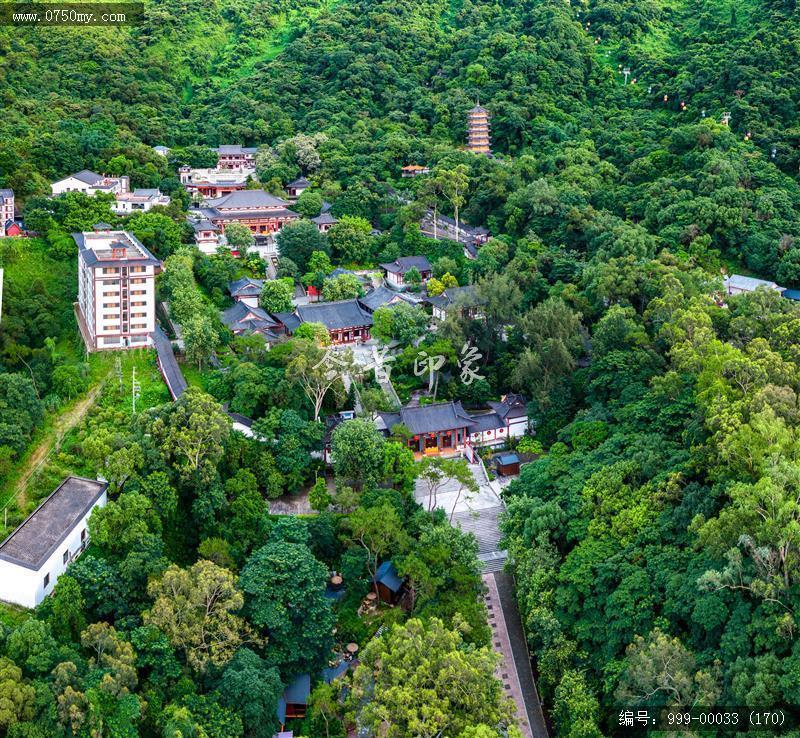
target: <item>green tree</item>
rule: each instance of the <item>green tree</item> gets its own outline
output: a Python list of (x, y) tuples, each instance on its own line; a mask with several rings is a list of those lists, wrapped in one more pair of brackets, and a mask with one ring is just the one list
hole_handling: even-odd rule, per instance
[(183, 323), (183, 336), (186, 358), (190, 361), (197, 364), (198, 369), (202, 369), (205, 364), (213, 355), (219, 342), (219, 338), (214, 326), (209, 318), (202, 314), (196, 314)]
[(264, 284), (259, 300), (260, 305), (266, 310), (273, 313), (292, 312), (294, 309), (293, 299), (294, 295), (294, 284), (292, 279), (285, 278), (266, 281)]
[(164, 459), (171, 462), (185, 481), (206, 479), (214, 476), (217, 463), (222, 456), (224, 444), (230, 433), (231, 421), (214, 399), (199, 390), (190, 387), (175, 403), (157, 408), (147, 414), (143, 422)]
[(183, 652), (188, 665), (196, 671), (203, 672), (211, 665), (222, 666), (230, 660), (241, 645), (254, 640), (244, 619), (235, 613), (244, 605), (244, 597), (237, 587), (237, 580), (233, 573), (209, 561), (200, 560), (188, 569), (182, 569), (174, 564), (167, 569), (161, 578), (152, 580), (148, 586), (148, 593), (153, 600), (152, 607), (143, 613), (143, 621), (160, 629), (169, 639), (173, 646)]
[(464, 649), (461, 634), (456, 630), (448, 630), (440, 620), (434, 618), (426, 623), (413, 618), (404, 625), (394, 625), (381, 637), (370, 642), (364, 650), (354, 676), (352, 701), (356, 708), (359, 722), (372, 731), (381, 731), (389, 738), (413, 735), (459, 735), (468, 727), (480, 724), (497, 725), (511, 725), (510, 707), (503, 696), (500, 684), (494, 675), (498, 657), (487, 647), (476, 649)]
[(226, 666), (219, 685), (219, 693), (223, 704), (240, 715), (247, 735), (253, 738), (271, 738), (278, 727), (276, 715), (277, 703), (283, 692), (283, 685), (277, 669), (268, 667), (265, 661), (248, 648), (241, 648)]
[(335, 225), (328, 231), (328, 238), (334, 255), (343, 263), (350, 263), (364, 264), (372, 261), (372, 227), (369, 221), (364, 218), (356, 216), (343, 215)]
[(350, 274), (340, 274), (338, 276), (324, 280), (322, 294), (322, 299), (326, 301), (346, 300), (363, 296), (364, 292), (363, 288), (356, 275)]
[(234, 222), (225, 226), (224, 233), (229, 247), (232, 251), (236, 251), (241, 255), (246, 254), (254, 244), (255, 240), (250, 228), (243, 224)]
[(352, 485), (359, 489), (377, 484), (384, 476), (384, 451), (385, 441), (382, 435), (371, 421), (363, 419), (354, 419), (338, 425), (331, 436), (331, 449), (334, 472), (338, 481)]
[(328, 253), (329, 249), (326, 236), (320, 233), (315, 224), (301, 219), (299, 222), (287, 225), (278, 233), (277, 240), (278, 249), (281, 255), (292, 260), (301, 272), (306, 272), (312, 254), (316, 251)]
[(22, 671), (8, 658), (0, 657), (0, 728), (6, 730), (11, 726), (19, 722), (29, 720), (33, 717), (35, 706), (35, 691), (33, 687), (25, 683), (22, 678)]
[(283, 673), (294, 674), (312, 670), (325, 660), (332, 644), (332, 630), (336, 619), (325, 595), (328, 573), (326, 567), (315, 558), (304, 544), (276, 540), (257, 550), (251, 555), (241, 573), (240, 584), (247, 597), (247, 611), (251, 622), (262, 630), (271, 642), (268, 654), (271, 664), (278, 666)]

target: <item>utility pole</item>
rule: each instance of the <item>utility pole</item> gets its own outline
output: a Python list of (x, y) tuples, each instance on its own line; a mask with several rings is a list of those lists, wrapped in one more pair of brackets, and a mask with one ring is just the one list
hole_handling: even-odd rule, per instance
[(625, 80), (624, 84), (627, 85), (628, 81), (628, 78), (631, 73), (631, 71), (630, 67), (625, 67), (622, 71), (623, 76), (624, 74)]
[(132, 414), (135, 415), (136, 413), (136, 401), (140, 396), (140, 385), (136, 378), (136, 367), (134, 366), (132, 370)]

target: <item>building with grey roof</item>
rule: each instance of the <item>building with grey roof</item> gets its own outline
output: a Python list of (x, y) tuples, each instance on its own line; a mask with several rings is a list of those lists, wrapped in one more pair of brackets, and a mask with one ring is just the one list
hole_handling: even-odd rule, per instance
[(228, 289), (229, 293), (235, 302), (242, 302), (251, 307), (258, 307), (259, 303), (259, 298), (264, 286), (265, 280), (248, 277), (243, 277), (228, 284)]
[(379, 307), (395, 305), (402, 302), (412, 305), (418, 304), (418, 301), (410, 297), (405, 293), (394, 291), (383, 285), (380, 285), (359, 299), (359, 303), (372, 314)]
[(322, 212), (310, 220), (317, 225), (317, 228), (324, 233), (328, 231), (339, 222), (332, 214), (329, 210)]
[(406, 275), (414, 268), (421, 276), (421, 284), (424, 284), (432, 275), (432, 267), (427, 257), (420, 255), (413, 256), (403, 256), (390, 263), (382, 263), (380, 266), (384, 269), (387, 284), (394, 289), (403, 289), (409, 285), (406, 279)]
[(107, 482), (71, 476), (65, 479), (48, 498), (0, 544), (0, 600), (31, 608), (37, 606), (52, 590), (58, 578), (75, 558), (80, 555), (88, 544), (88, 519), (95, 507), (106, 505)]
[(368, 340), (373, 322), (371, 313), (363, 307), (357, 299), (315, 303), (297, 306), (295, 313), (302, 323), (319, 323), (326, 326), (333, 344), (350, 343)]
[(463, 317), (474, 319), (481, 318), (480, 305), (484, 302), (473, 285), (465, 285), (465, 286), (449, 288), (439, 295), (426, 297), (425, 301), (432, 306), (432, 313), (435, 320), (445, 320), (449, 314), (456, 311)]
[(200, 218), (207, 219), (224, 230), (225, 225), (235, 222), (248, 226), (254, 235), (277, 233), (286, 224), (297, 220), (300, 216), (288, 208), (289, 202), (262, 190), (238, 190), (218, 198), (207, 200), (205, 206), (199, 209)]
[(283, 327), (279, 320), (258, 306), (251, 306), (240, 300), (221, 314), (221, 321), (236, 335), (256, 333), (262, 335), (270, 344), (278, 340), (280, 335), (283, 331)]
[(511, 438), (522, 437), (529, 429), (526, 400), (520, 395), (507, 395), (497, 402), (490, 402), (488, 410), (480, 412), (467, 412), (459, 401), (451, 401), (403, 408), (395, 412), (379, 412), (375, 422), (378, 429), (388, 436), (394, 426), (404, 425), (411, 434), (407, 444), (414, 452), (423, 455), (453, 455), (464, 453), (467, 447), (490, 446), (502, 446)]

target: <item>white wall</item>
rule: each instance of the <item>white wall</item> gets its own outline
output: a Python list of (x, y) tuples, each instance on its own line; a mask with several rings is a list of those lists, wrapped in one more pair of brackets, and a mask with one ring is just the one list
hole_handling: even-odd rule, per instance
[[(103, 506), (107, 503), (107, 495), (105, 491), (92, 508), (73, 528), (69, 534), (39, 570), (35, 571), (0, 559), (0, 599), (29, 608), (37, 606), (53, 589), (57, 580), (67, 569), (72, 560), (81, 553), (81, 532), (86, 530), (86, 541), (88, 545), (88, 519), (94, 507)], [(49, 573), (50, 577), (49, 585), (44, 588), (44, 576)], [(62, 561), (67, 550), (70, 554), (66, 564)]]

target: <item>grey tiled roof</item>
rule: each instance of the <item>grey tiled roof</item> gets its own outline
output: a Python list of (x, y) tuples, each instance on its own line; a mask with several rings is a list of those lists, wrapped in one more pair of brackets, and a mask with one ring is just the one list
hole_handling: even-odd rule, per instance
[(103, 179), (103, 176), (90, 170), (81, 170), (81, 171), (57, 181), (62, 181), (65, 179), (74, 178), (89, 185), (92, 185)]
[(276, 326), (275, 320), (266, 311), (259, 307), (251, 307), (246, 305), (242, 302), (237, 302), (231, 307), (222, 312), (221, 318), (222, 322), (233, 331), (258, 330), (259, 332), (273, 328)]
[(236, 210), (237, 209), (267, 207), (271, 208), (288, 206), (289, 203), (285, 200), (275, 196), (262, 190), (239, 190), (207, 202), (208, 206), (212, 208)]
[(306, 178), (302, 176), (287, 184), (287, 187), (300, 188), (307, 188), (311, 186), (311, 184)]
[(418, 435), (463, 427), (472, 428), (474, 421), (459, 402), (436, 403), (436, 404), (412, 407), (405, 407), (401, 409), (398, 418), (396, 413), (379, 413), (388, 429), (399, 422), (406, 426), (413, 434)]
[(412, 300), (408, 299), (404, 294), (390, 289), (383, 285), (372, 290), (363, 297), (358, 299), (364, 306), (371, 311), (375, 310), (379, 307), (389, 304), (392, 300), (396, 301), (401, 300), (410, 304), (414, 304)]
[(311, 219), (311, 221), (318, 225), (335, 224), (339, 222), (329, 211), (324, 211), (326, 212), (322, 212), (317, 216)]
[(232, 297), (240, 296), (247, 297), (260, 295), (264, 285), (264, 280), (247, 277), (243, 277), (228, 284), (228, 290)]
[(216, 150), (218, 154), (230, 155), (237, 154), (253, 154), (257, 153), (257, 147), (244, 147), (240, 145), (221, 145)]
[(66, 478), (52, 494), (0, 545), (0, 559), (37, 571), (57, 549), (107, 489), (108, 483), (71, 476)]
[(329, 302), (324, 302), (298, 306), (296, 311), (302, 322), (312, 322), (321, 323), (326, 326), (329, 330), (372, 325), (373, 321), (372, 316), (359, 303), (357, 299)]
[(390, 263), (384, 263), (380, 265), (388, 272), (404, 274), (414, 267), (420, 272), (427, 271), (431, 271), (432, 268), (428, 259), (424, 256), (403, 256)]
[(284, 325), (287, 330), (291, 333), (300, 325), (302, 321), (296, 314), (287, 312), (272, 313), (274, 318)]
[(427, 302), (441, 308), (447, 307), (453, 304), (457, 304), (465, 306), (472, 306), (480, 304), (482, 301), (473, 285), (466, 285), (447, 289), (440, 295), (425, 298)]

